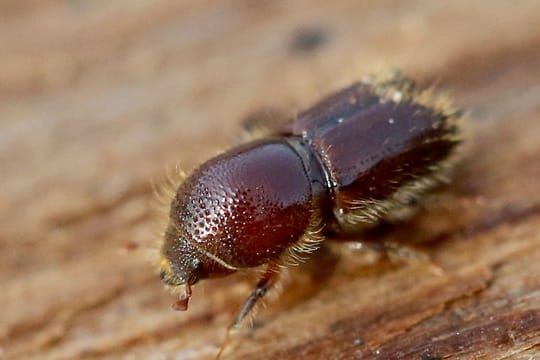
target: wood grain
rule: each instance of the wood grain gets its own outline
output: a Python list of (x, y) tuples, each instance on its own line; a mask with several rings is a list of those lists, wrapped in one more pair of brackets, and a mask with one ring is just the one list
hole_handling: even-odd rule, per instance
[(397, 240), (418, 243), (433, 261), (399, 265), (382, 260), (371, 265), (364, 254), (334, 246), (323, 250), (306, 264), (291, 270), (280, 297), (259, 312), (255, 328), (235, 334), (225, 353), (228, 359), (540, 359), (540, 4), (536, 1), (495, 2), (486, 0), (445, 2), (381, 0), (376, 2), (338, 1), (131, 1), (28, 1), (0, 0), (0, 168), (0, 359), (202, 359), (215, 357), (227, 324), (253, 284), (250, 279), (232, 277), (196, 286), (189, 313), (170, 311), (171, 296), (163, 289), (148, 255), (156, 243), (150, 179), (162, 179), (166, 164), (179, 164), (187, 170), (237, 140), (239, 120), (252, 109), (277, 106), (293, 114), (327, 93), (381, 68), (399, 68), (426, 84), (434, 84), (450, 93), (458, 106), (469, 111), (474, 130), (466, 159), (456, 173), (455, 181), (427, 200), (424, 211), (411, 221), (365, 235), (367, 240)]

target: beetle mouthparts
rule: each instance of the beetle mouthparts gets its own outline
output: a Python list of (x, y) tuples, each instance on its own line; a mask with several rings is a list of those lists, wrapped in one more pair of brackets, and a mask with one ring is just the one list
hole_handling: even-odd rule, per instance
[(172, 304), (172, 308), (177, 311), (185, 311), (189, 308), (188, 307), (189, 300), (191, 296), (191, 288), (189, 284), (183, 284), (185, 285), (180, 285), (179, 284), (178, 289), (180, 293), (179, 300)]

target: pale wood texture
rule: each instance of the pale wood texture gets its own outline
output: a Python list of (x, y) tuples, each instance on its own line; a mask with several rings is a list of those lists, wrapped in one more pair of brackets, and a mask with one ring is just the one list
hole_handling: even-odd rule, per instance
[(152, 218), (150, 179), (162, 177), (166, 164), (180, 163), (186, 170), (235, 141), (241, 116), (261, 106), (281, 106), (293, 113), (326, 93), (377, 69), (398, 67), (426, 84), (435, 83), (449, 91), (459, 106), (469, 111), (475, 127), (469, 153), (454, 181), (426, 204), (427, 210), (406, 224), (366, 236), (376, 239), (396, 239), (431, 243), (424, 248), (443, 273), (427, 262), (399, 266), (383, 261), (370, 267), (357, 260), (364, 257), (348, 250), (338, 257), (322, 252), (305, 266), (293, 269), (281, 297), (260, 312), (256, 329), (236, 335), (225, 353), (228, 358), (287, 359), (311, 358), (414, 359), (540, 359), (540, 2), (536, 1), (304, 1), (34, 1), (0, 0), (0, 358), (57, 359), (193, 359), (214, 357), (227, 325), (249, 290), (251, 282), (233, 277), (196, 286), (189, 313), (171, 312), (171, 297), (163, 288), (147, 255), (157, 242)]

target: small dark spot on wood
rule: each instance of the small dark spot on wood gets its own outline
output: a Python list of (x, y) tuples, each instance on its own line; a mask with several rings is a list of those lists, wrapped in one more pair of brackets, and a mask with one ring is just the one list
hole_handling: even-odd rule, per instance
[(129, 241), (124, 244), (124, 250), (127, 252), (129, 252), (137, 250), (140, 246), (140, 244), (136, 242), (132, 241)]
[(328, 30), (322, 27), (313, 26), (315, 27), (308, 27), (297, 30), (292, 39), (290, 48), (293, 52), (304, 53), (312, 52), (320, 48), (328, 43), (329, 39), (329, 34)]
[(442, 357), (434, 355), (425, 354), (421, 356), (421, 360), (442, 360)]

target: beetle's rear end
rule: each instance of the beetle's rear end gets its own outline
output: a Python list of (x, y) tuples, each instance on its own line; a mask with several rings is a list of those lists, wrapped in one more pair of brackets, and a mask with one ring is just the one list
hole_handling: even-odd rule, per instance
[(325, 99), (310, 109), (300, 114), (297, 120), (286, 125), (282, 130), (283, 135), (302, 137), (304, 142), (318, 157), (326, 173), (327, 187), (331, 197), (331, 210), (326, 229), (335, 232), (354, 231), (380, 219), (391, 219), (405, 215), (419, 195), (444, 180), (458, 156), (457, 150), (462, 138), (461, 114), (451, 108), (446, 100), (433, 96), (429, 90), (418, 89), (413, 82), (400, 76), (393, 76), (387, 79), (373, 79), (355, 84)]

